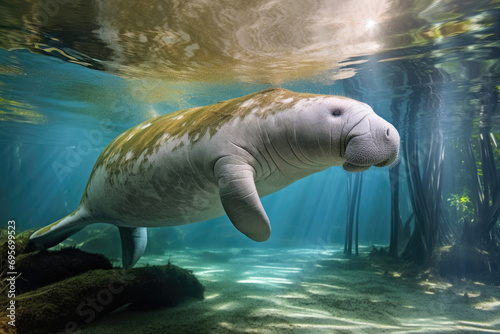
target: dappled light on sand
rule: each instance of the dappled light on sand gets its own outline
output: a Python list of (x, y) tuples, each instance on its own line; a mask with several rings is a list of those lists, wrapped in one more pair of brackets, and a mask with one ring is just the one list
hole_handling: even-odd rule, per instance
[[(340, 249), (329, 247), (317, 249), (225, 249), (177, 251), (171, 262), (191, 269), (206, 288), (204, 302), (187, 302), (176, 308), (137, 315), (119, 312), (97, 325), (101, 333), (116, 333), (123, 329), (150, 333), (167, 330), (175, 332), (260, 333), (278, 333), (289, 330), (295, 333), (331, 333), (337, 331), (347, 331), (351, 333), (379, 333), (383, 331), (394, 333), (422, 332), (429, 333), (497, 333), (500, 322), (499, 306), (500, 291), (497, 287), (464, 282), (450, 284), (431, 278), (419, 280), (413, 277), (386, 272), (379, 266), (373, 266), (363, 260), (367, 253), (363, 248), (360, 261), (346, 261)], [(158, 264), (162, 263), (146, 257), (140, 263)], [(82, 333), (94, 333), (92, 325)]]
[[(2, 156), (0, 213), (3, 221), (17, 221), (16, 252), (20, 260), (40, 266), (40, 262), (19, 253), (18, 232), (40, 231), (50, 233), (42, 247), (48, 247), (68, 236), (55, 227), (71, 232), (95, 221), (58, 245), (104, 255), (116, 265), (132, 265), (147, 243), (140, 270), (170, 263), (189, 269), (205, 287), (204, 300), (187, 300), (173, 308), (136, 312), (130, 302), (119, 303), (101, 320), (88, 322), (77, 314), (78, 329), (57, 328), (51, 317), (64, 324), (66, 317), (52, 307), (71, 312), (81, 300), (75, 297), (90, 280), (73, 277), (86, 283), (65, 285), (64, 298), (38, 303), (46, 290), (23, 292), (22, 285), (31, 279), (27, 270), (18, 270), (16, 302), (34, 298), (33, 310), (52, 332), (79, 332), (84, 334), (231, 333), (500, 333), (500, 0), (70, 0), (1, 0), (0, 5), (0, 145)], [(385, 141), (400, 142), (387, 157), (376, 160), (366, 138), (372, 131), (350, 131), (339, 119), (369, 130), (378, 128), (368, 119), (353, 122), (364, 107), (338, 108), (349, 101), (340, 97), (361, 101), (394, 127), (376, 130)], [(86, 183), (96, 196), (92, 210), (73, 226), (53, 222), (85, 206)], [(160, 292), (177, 293), (172, 284), (154, 285), (138, 289), (142, 300), (164, 300)], [(167, 219), (174, 226), (123, 233), (129, 242), (121, 242), (115, 226), (161, 226)], [(43, 333), (48, 331), (24, 312), (19, 302), (17, 321)], [(286, 171), (302, 165), (311, 172), (340, 163), (290, 185), (299, 173)], [(311, 97), (299, 101), (283, 94), (336, 95), (326, 105)], [(350, 150), (357, 141), (372, 161), (359, 158), (361, 149)], [(32, 276), (39, 279), (50, 271), (41, 265)], [(264, 90), (260, 98), (241, 98)], [(7, 229), (0, 229), (0, 236), (12, 238)], [(200, 222), (227, 211), (230, 215)], [(263, 197), (287, 184), (287, 189)], [(66, 276), (66, 266), (54, 266)], [(0, 334), (10, 324), (0, 323)], [(94, 173), (103, 177), (87, 182)], [(284, 119), (284, 111), (297, 113)]]

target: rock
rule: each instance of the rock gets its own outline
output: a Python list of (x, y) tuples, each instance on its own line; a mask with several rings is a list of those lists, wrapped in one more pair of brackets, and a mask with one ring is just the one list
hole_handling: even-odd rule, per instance
[[(89, 323), (127, 304), (134, 309), (154, 309), (173, 306), (188, 297), (203, 299), (204, 288), (192, 273), (169, 263), (165, 266), (151, 266), (129, 269), (113, 269), (109, 260), (104, 255), (88, 253), (72, 247), (53, 251), (33, 251), (26, 248), (29, 237), (36, 229), (16, 234), (16, 271), (21, 274), (16, 280), (16, 296), (13, 300), (4, 293), (0, 295), (0, 317), (7, 319), (7, 307), (11, 300), (15, 301), (16, 328), (0, 322), (0, 333), (27, 333), (31, 334), (44, 333), (76, 332), (79, 327)], [(0, 230), (0, 250), (5, 255), (9, 247), (6, 230)], [(0, 285), (0, 289), (7, 289), (8, 282), (4, 279)]]
[(439, 275), (444, 278), (451, 281), (465, 278), (473, 280), (477, 280), (489, 284), (500, 285), (500, 253), (494, 250), (490, 251), (485, 251), (469, 245), (459, 244), (454, 245), (441, 248), (436, 251), (433, 255), (432, 261)]
[(156, 266), (128, 269), (93, 270), (65, 280), (19, 295), (16, 299), (18, 306), (16, 314), (18, 334), (27, 333), (31, 334), (66, 331), (75, 331), (81, 326), (89, 323), (127, 304), (136, 309), (154, 309), (163, 307), (174, 306), (187, 297), (203, 299), (203, 287), (190, 271), (169, 264), (165, 266)]
[(43, 251), (27, 254), (22, 254), (18, 256), (16, 264), (16, 271), (22, 275), (16, 280), (16, 289), (18, 293), (23, 293), (84, 273), (91, 270), (100, 269), (111, 269), (112, 265), (108, 259), (100, 254), (87, 253), (75, 248), (62, 248), (64, 249), (53, 251)]

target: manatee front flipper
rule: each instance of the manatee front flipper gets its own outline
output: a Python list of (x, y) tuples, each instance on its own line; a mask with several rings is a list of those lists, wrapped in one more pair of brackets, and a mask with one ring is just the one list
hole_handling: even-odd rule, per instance
[(118, 227), (120, 232), (122, 251), (122, 263), (124, 268), (129, 268), (133, 267), (140, 258), (144, 252), (146, 248), (147, 244), (147, 228), (143, 227)]
[(222, 159), (217, 162), (215, 170), (218, 180), (221, 203), (227, 215), (235, 227), (246, 236), (256, 241), (262, 242), (267, 240), (270, 236), (271, 230), (270, 223), (259, 197), (254, 180), (254, 174), (253, 169), (250, 165), (233, 164), (225, 162)]

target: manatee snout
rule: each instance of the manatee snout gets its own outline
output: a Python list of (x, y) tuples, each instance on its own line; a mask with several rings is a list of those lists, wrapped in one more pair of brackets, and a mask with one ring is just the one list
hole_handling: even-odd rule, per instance
[(393, 125), (376, 115), (371, 115), (365, 117), (351, 129), (347, 136), (346, 141), (345, 157), (346, 161), (342, 167), (347, 171), (354, 172), (358, 172), (366, 170), (372, 166), (381, 167), (385, 167), (390, 165), (397, 159), (399, 151), (400, 139), (399, 133)]
[(383, 161), (373, 165), (379, 167), (385, 167), (391, 165), (396, 159), (399, 153), (400, 137), (398, 132), (392, 124), (385, 122), (386, 124), (378, 129), (378, 132), (376, 136), (376, 143), (380, 151), (382, 156), (387, 157)]

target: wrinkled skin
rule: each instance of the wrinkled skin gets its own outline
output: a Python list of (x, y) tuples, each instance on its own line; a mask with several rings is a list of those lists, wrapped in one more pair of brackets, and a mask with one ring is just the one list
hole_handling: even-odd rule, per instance
[(120, 229), (125, 263), (130, 267), (137, 261), (146, 245), (146, 233), (144, 227), (172, 226), (193, 223), (227, 214), (234, 226), (245, 235), (256, 241), (266, 241), (271, 233), (270, 222), (259, 198), (284, 188), (299, 179), (333, 166), (342, 166), (348, 172), (360, 172), (373, 166), (382, 167), (392, 164), (398, 155), (400, 138), (396, 129), (380, 117), (366, 104), (344, 97), (295, 93), (281, 89), (270, 89), (243, 97), (200, 108), (194, 108), (163, 116), (144, 122), (118, 136), (101, 154), (90, 177), (79, 207), (74, 213), (34, 233), (31, 238), (32, 242), (45, 248), (53, 246), (88, 224), (99, 222), (115, 223)]
[[(398, 131), (389, 123), (374, 113), (371, 107), (363, 103), (351, 99), (335, 97), (328, 97), (316, 106), (311, 106), (309, 110), (299, 113), (299, 117), (294, 127), (300, 138), (298, 146), (309, 152), (310, 159), (320, 164), (331, 165), (334, 161), (336, 166), (341, 164), (345, 170), (351, 172), (358, 172), (366, 170), (372, 166), (381, 167), (389, 166), (398, 156), (400, 139)], [(329, 153), (325, 148), (328, 141), (332, 147)]]

